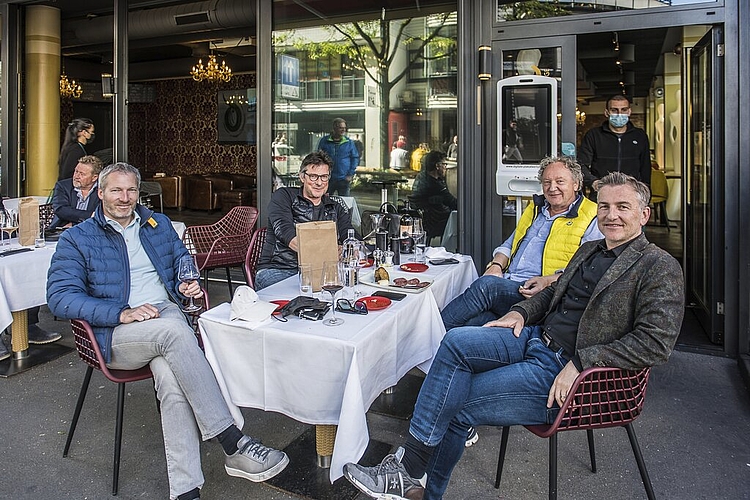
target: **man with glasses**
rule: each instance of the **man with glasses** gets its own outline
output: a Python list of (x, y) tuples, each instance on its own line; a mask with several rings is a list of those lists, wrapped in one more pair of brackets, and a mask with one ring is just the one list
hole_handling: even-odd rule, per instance
[(334, 162), (324, 151), (317, 151), (307, 155), (302, 161), (299, 174), (301, 187), (297, 188), (284, 187), (277, 190), (272, 195), (268, 210), (268, 231), (261, 254), (255, 279), (256, 289), (259, 290), (298, 273), (298, 242), (296, 232), (296, 224), (305, 222), (329, 220), (336, 222), (339, 243), (346, 239), (348, 230), (352, 229), (351, 214), (343, 200), (328, 195), (329, 185)]
[(605, 115), (608, 119), (601, 126), (590, 129), (585, 135), (582, 141), (577, 161), (584, 167), (585, 186), (590, 188), (595, 180), (602, 178), (611, 172), (619, 171), (634, 177), (645, 184), (650, 186), (651, 170), (651, 164), (648, 138), (644, 130), (636, 127), (629, 120), (632, 111), (630, 99), (623, 95), (614, 95), (607, 100), (605, 108)]
[(318, 149), (325, 152), (333, 161), (330, 181), (328, 184), (328, 194), (332, 194), (336, 193), (340, 196), (350, 196), (350, 184), (352, 180), (359, 162), (359, 154), (356, 143), (346, 136), (347, 128), (346, 121), (342, 118), (336, 118), (333, 120), (332, 131), (330, 135), (322, 137), (318, 145)]

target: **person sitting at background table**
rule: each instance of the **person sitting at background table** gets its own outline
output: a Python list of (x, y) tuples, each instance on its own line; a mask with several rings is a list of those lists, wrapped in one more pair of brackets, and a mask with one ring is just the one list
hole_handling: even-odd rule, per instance
[(282, 187), (273, 192), (268, 209), (268, 230), (259, 261), (255, 280), (257, 291), (296, 274), (298, 270), (298, 243), (296, 233), (296, 223), (329, 220), (336, 222), (339, 244), (346, 238), (349, 229), (353, 229), (350, 210), (341, 198), (329, 196), (327, 192), (334, 161), (323, 151), (315, 151), (304, 157), (300, 167), (299, 176), (301, 187), (297, 188)]
[(199, 498), (204, 481), (200, 461), (200, 441), (217, 438), (225, 454), (225, 470), (229, 475), (257, 482), (273, 478), (289, 464), (287, 454), (265, 446), (236, 427), (213, 373), (181, 308), (178, 304), (185, 298), (202, 296), (198, 281), (181, 282), (178, 278), (181, 259), (190, 255), (165, 215), (153, 212), (138, 204), (140, 189), (140, 174), (136, 168), (126, 163), (116, 163), (101, 171), (98, 193), (102, 203), (91, 217), (61, 234), (48, 272), (47, 299), (51, 312), (61, 318), (86, 320), (92, 327), (107, 366), (114, 369), (133, 370), (148, 365), (152, 371), (160, 408), (171, 499), (190, 500)]
[(97, 180), (103, 166), (101, 160), (93, 155), (86, 155), (78, 160), (72, 178), (58, 181), (55, 186), (52, 202), (55, 216), (49, 228), (70, 227), (88, 218), (101, 203), (97, 191)]
[(684, 281), (679, 263), (666, 252), (648, 241), (642, 230), (650, 215), (648, 186), (622, 172), (614, 172), (598, 181), (598, 225), (605, 239), (582, 244), (558, 281), (532, 297), (517, 304), (504, 316), (483, 326), (462, 327), (449, 331), (443, 339), (419, 394), (405, 443), (374, 468), (350, 463), (344, 466), (344, 476), (364, 493), (373, 498), (435, 500), (443, 497), (452, 472), (462, 455), (468, 427), (479, 425), (499, 426), (548, 424), (554, 420), (580, 372), (595, 365), (635, 370), (667, 362), (678, 336), (684, 312)]
[(433, 237), (443, 235), (451, 211), (457, 209), (457, 199), (448, 189), (445, 178), (447, 167), (445, 154), (439, 151), (431, 151), (422, 158), (423, 168), (415, 179), (412, 193), (409, 197), (410, 204), (414, 208), (421, 209), (424, 214), (424, 228), (427, 234), (427, 242)]

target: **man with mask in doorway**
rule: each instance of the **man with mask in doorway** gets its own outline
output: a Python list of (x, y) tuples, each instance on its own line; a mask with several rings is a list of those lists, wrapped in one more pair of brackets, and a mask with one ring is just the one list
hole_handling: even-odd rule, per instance
[(605, 108), (605, 116), (609, 119), (601, 125), (588, 131), (583, 138), (579, 152), (578, 161), (584, 168), (584, 182), (587, 188), (591, 187), (594, 181), (603, 177), (611, 172), (620, 171), (633, 177), (650, 186), (651, 170), (650, 152), (648, 138), (644, 130), (636, 127), (630, 122), (631, 108), (631, 101), (625, 95), (614, 95), (607, 100)]

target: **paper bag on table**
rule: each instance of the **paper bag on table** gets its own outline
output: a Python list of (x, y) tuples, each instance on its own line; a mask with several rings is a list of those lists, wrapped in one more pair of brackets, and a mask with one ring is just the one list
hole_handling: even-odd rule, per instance
[(312, 268), (312, 287), (315, 292), (321, 291), (323, 263), (327, 261), (338, 261), (338, 247), (336, 223), (332, 221), (316, 221), (312, 222), (302, 223), (296, 225), (299, 249), (298, 254), (298, 264), (310, 264)]
[(19, 244), (22, 246), (34, 246), (36, 236), (39, 229), (39, 203), (34, 197), (27, 197), (19, 200), (19, 232), (18, 230)]

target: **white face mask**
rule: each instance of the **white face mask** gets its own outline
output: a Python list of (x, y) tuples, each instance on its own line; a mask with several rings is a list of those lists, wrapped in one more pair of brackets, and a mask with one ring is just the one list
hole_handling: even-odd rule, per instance
[(609, 114), (609, 123), (615, 128), (619, 128), (623, 127), (627, 124), (629, 120), (629, 116), (626, 114)]

